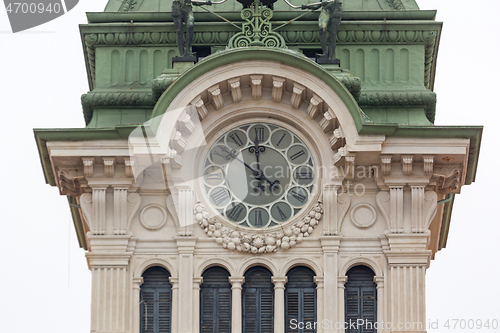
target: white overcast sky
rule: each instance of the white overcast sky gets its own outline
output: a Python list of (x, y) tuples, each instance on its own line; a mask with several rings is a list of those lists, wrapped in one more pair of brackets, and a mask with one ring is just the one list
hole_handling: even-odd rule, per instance
[[(1, 122), (5, 128), (0, 132), (2, 188), (0, 198), (0, 332), (85, 333), (90, 332), (90, 277), (83, 251), (78, 246), (65, 197), (59, 196), (58, 189), (45, 185), (32, 128), (76, 128), (84, 126), (80, 97), (88, 88), (78, 24), (86, 23), (85, 12), (103, 11), (107, 0), (80, 0), (79, 4), (67, 14), (53, 21), (25, 32), (12, 34), (6, 13), (0, 5), (0, 32)], [(438, 9), (437, 19), (444, 22), (439, 52), (435, 90), (438, 95), (436, 125), (485, 125), (476, 183), (463, 189), (456, 199), (447, 248), (438, 253), (427, 273), (427, 318), (433, 321), (439, 319), (439, 332), (454, 331), (443, 328), (446, 319), (500, 319), (498, 301), (500, 294), (500, 245), (499, 197), (497, 192), (500, 187), (499, 175), (496, 167), (500, 165), (498, 144), (500, 140), (499, 108), (500, 40), (500, 0), (419, 0), (421, 9)]]

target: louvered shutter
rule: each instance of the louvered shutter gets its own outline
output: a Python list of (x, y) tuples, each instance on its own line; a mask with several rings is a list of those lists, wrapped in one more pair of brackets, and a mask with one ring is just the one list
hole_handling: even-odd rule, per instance
[(200, 301), (201, 307), (200, 316), (201, 314), (200, 332), (205, 333), (210, 333), (214, 332), (215, 327), (214, 323), (215, 313), (215, 300), (214, 293), (215, 295), (215, 290), (207, 288), (202, 288), (200, 295), (201, 300)]
[(374, 327), (376, 320), (376, 287), (361, 287), (361, 315), (365, 322), (363, 333), (375, 333), (375, 329)]
[(154, 305), (155, 293), (154, 289), (150, 288), (141, 288), (141, 333), (154, 333), (155, 306)]
[[(294, 267), (287, 273), (288, 281), (285, 287), (285, 333), (315, 333), (314, 324), (316, 321), (317, 312), (316, 301), (316, 286), (314, 282), (314, 272), (310, 269), (306, 267)], [(299, 325), (291, 325), (291, 323), (303, 323), (304, 327), (299, 329), (298, 327), (293, 329), (291, 328)]]
[(361, 316), (360, 301), (360, 289), (354, 286), (350, 287), (346, 287), (345, 292), (345, 322), (347, 323), (347, 327), (346, 333), (354, 333), (359, 331), (352, 328), (351, 323), (356, 323), (357, 319), (363, 317)]
[[(364, 266), (355, 266), (347, 272), (348, 280), (345, 286), (345, 319), (348, 326), (346, 333), (376, 333), (375, 325), (376, 321), (377, 306), (376, 293), (376, 285), (373, 280), (374, 274), (372, 270)], [(358, 325), (351, 326), (350, 323), (356, 323), (358, 319), (363, 319), (363, 325), (357, 326)]]
[(231, 288), (226, 288), (224, 289), (219, 289), (218, 300), (218, 320), (216, 333), (227, 333), (231, 332), (231, 316), (232, 312), (231, 305)]
[(212, 267), (205, 271), (203, 275), (203, 282), (200, 289), (200, 333), (231, 333), (231, 290), (229, 282), (229, 273), (224, 269), (220, 267)]
[(140, 327), (141, 333), (171, 333), (171, 309), (172, 305), (171, 292), (171, 285), (169, 281), (170, 274), (164, 269), (160, 267), (152, 267), (143, 274), (144, 283), (141, 287), (140, 296), (141, 301), (140, 306)]
[(243, 332), (248, 333), (258, 333), (257, 327), (260, 319), (260, 314), (258, 314), (257, 293), (257, 289), (253, 288), (251, 289), (249, 288), (245, 290), (243, 298)]
[[(304, 323), (310, 323), (314, 324), (316, 321), (317, 310), (316, 301), (316, 288), (304, 288), (302, 293), (303, 301), (303, 319)], [(312, 325), (309, 329), (307, 324), (303, 332), (306, 333), (315, 333), (316, 331)]]
[(242, 308), (243, 328), (243, 332), (248, 333), (274, 333), (274, 286), (271, 280), (271, 275), (270, 271), (262, 267), (254, 267), (245, 272), (245, 283), (242, 290), (243, 304)]
[(300, 322), (299, 309), (300, 308), (299, 301), (299, 295), (300, 291), (296, 288), (287, 288), (285, 295), (285, 312), (286, 310), (285, 316), (286, 320), (285, 321), (285, 326), (286, 324), (285, 331), (287, 333), (293, 333), (298, 332), (298, 328), (293, 329), (291, 328), (296, 326), (289, 323), (293, 322), (297, 323)]
[(158, 288), (157, 292), (158, 294), (158, 333), (170, 333), (171, 321), (171, 306), (172, 302), (171, 297), (171, 290), (166, 288)]
[(260, 333), (273, 333), (274, 331), (273, 326), (274, 328), (274, 287), (273, 289), (261, 288), (260, 291), (260, 315), (261, 321), (260, 326), (261, 328)]

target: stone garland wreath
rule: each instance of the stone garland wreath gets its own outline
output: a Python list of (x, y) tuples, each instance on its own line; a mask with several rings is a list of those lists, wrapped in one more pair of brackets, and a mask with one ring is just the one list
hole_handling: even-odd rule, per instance
[(253, 234), (250, 232), (239, 231), (234, 228), (225, 226), (214, 217), (210, 215), (201, 202), (197, 202), (194, 209), (194, 215), (200, 226), (208, 236), (215, 240), (216, 243), (229, 250), (234, 251), (252, 253), (267, 253), (276, 252), (280, 250), (287, 250), (293, 247), (311, 234), (318, 225), (323, 215), (323, 209), (321, 201), (318, 201), (314, 207), (310, 210), (308, 215), (303, 218), (298, 222), (281, 230), (264, 234)]

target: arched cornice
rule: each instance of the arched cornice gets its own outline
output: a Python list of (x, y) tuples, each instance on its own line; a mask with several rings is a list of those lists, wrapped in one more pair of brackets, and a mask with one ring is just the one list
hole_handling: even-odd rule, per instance
[(244, 75), (253, 75), (257, 74), (274, 75), (293, 80), (290, 76), (295, 71), (296, 82), (303, 85), (323, 99), (328, 106), (332, 108), (344, 132), (348, 145), (353, 146), (358, 144), (369, 145), (374, 143), (379, 147), (384, 137), (371, 138), (365, 144), (358, 134), (361, 130), (364, 124), (370, 123), (359, 107), (352, 95), (340, 81), (321, 66), (310, 60), (297, 52), (286, 50), (254, 48), (245, 48), (220, 52), (208, 57), (189, 69), (173, 82), (161, 96), (153, 109), (152, 118), (160, 116), (166, 112), (192, 103), (196, 96), (193, 96), (193, 90), (199, 90), (198, 95), (215, 85), (232, 78), (227, 73), (238, 69), (237, 73), (232, 73), (233, 77)]
[(252, 47), (254, 48), (242, 48), (229, 50), (217, 53), (202, 60), (197, 65), (192, 67), (185, 72), (165, 90), (153, 110), (151, 118), (159, 116), (164, 113), (177, 95), (192, 82), (201, 76), (219, 67), (238, 62), (253, 60), (262, 60), (273, 61), (282, 64), (302, 69), (312, 74), (327, 84), (344, 102), (349, 109), (356, 124), (357, 129), (362, 127), (362, 118), (366, 118), (357, 104), (353, 97), (343, 84), (336, 78), (327, 72), (324, 68), (302, 55), (293, 51), (277, 49)]
[(345, 263), (340, 269), (339, 272), (339, 276), (346, 276), (348, 270), (355, 266), (362, 265), (369, 267), (375, 274), (375, 276), (384, 276), (383, 271), (379, 265), (376, 262), (369, 258), (365, 257), (355, 257), (357, 258), (352, 258)]
[(202, 277), (202, 275), (206, 269), (217, 266), (221, 267), (227, 270), (232, 277), (236, 276), (237, 272), (233, 264), (228, 260), (223, 258), (217, 257), (213, 258), (210, 258), (205, 260), (198, 265), (195, 272), (195, 277)]
[(171, 277), (178, 277), (178, 273), (174, 266), (169, 261), (159, 258), (150, 258), (144, 260), (140, 262), (136, 269), (135, 269), (133, 277), (136, 278), (140, 278), (144, 272), (146, 270), (151, 267), (155, 266), (159, 266), (164, 268), (168, 270), (171, 275)]
[(304, 266), (309, 268), (313, 270), (316, 276), (323, 276), (323, 271), (319, 265), (313, 260), (308, 258), (302, 257), (300, 258), (291, 258), (285, 262), (281, 268), (281, 276), (286, 276), (289, 270), (294, 267), (300, 266)]
[(237, 276), (244, 276), (245, 272), (250, 268), (256, 266), (262, 266), (270, 270), (274, 277), (275, 276), (279, 276), (280, 272), (278, 268), (276, 266), (273, 261), (268, 258), (262, 257), (258, 256), (260, 257), (252, 257), (247, 259), (240, 267)]

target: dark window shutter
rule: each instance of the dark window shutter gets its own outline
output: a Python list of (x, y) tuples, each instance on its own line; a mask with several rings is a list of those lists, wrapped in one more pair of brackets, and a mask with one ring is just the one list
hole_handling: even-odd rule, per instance
[(203, 275), (203, 282), (200, 289), (200, 333), (231, 333), (231, 287), (229, 281), (229, 274), (224, 268), (218, 267), (213, 267), (206, 270)]
[[(373, 280), (374, 274), (372, 270), (365, 266), (355, 266), (349, 270), (347, 274), (348, 278), (345, 288), (345, 320), (348, 325), (347, 333), (376, 333), (375, 325), (377, 309), (376, 290), (376, 285)], [(351, 328), (352, 326), (348, 323), (357, 322), (358, 318), (364, 321), (362, 325)]]
[(245, 282), (243, 286), (242, 294), (243, 302), (242, 306), (243, 332), (248, 333), (274, 333), (274, 286), (271, 280), (272, 273), (264, 267), (251, 267), (245, 274)]
[(171, 333), (171, 309), (172, 305), (171, 292), (171, 285), (169, 281), (170, 274), (164, 268), (158, 267), (152, 267), (145, 271), (143, 275), (143, 283), (140, 294), (141, 303), (140, 308), (140, 327), (141, 333)]
[[(316, 286), (314, 282), (314, 272), (310, 269), (306, 267), (295, 267), (290, 270), (287, 275), (288, 279), (285, 290), (285, 332), (290, 333), (315, 333), (314, 322), (315, 324), (317, 316), (316, 293)], [(291, 328), (298, 325), (291, 325), (291, 323), (300, 323), (298, 322), (306, 324), (303, 328)]]

